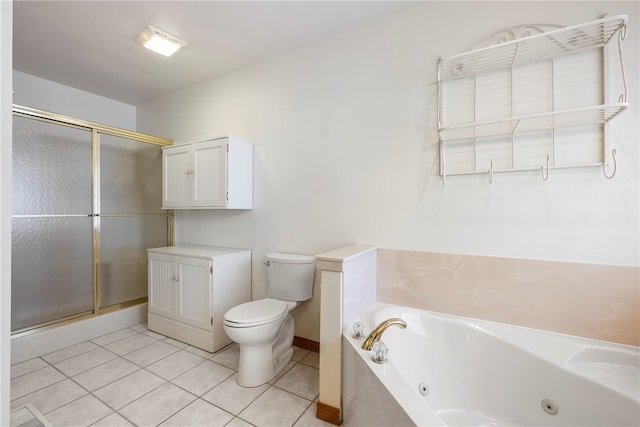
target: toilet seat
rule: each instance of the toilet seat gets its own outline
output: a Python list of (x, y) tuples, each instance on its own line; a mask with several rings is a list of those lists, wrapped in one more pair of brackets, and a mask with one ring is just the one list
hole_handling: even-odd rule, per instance
[(224, 324), (229, 327), (244, 328), (263, 325), (277, 321), (286, 316), (289, 306), (286, 302), (275, 299), (268, 299), (253, 301), (241, 304), (229, 310), (224, 317)]

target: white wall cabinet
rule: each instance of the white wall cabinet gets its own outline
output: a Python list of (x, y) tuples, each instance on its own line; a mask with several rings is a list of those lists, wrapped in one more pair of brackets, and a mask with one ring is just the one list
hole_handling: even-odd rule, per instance
[(223, 137), (205, 141), (175, 145), (163, 149), (163, 209), (251, 209), (253, 197), (253, 144), (233, 137)]
[(232, 342), (223, 331), (223, 315), (231, 308), (251, 299), (251, 250), (196, 246), (174, 246), (148, 249), (148, 329), (211, 352), (215, 351)]

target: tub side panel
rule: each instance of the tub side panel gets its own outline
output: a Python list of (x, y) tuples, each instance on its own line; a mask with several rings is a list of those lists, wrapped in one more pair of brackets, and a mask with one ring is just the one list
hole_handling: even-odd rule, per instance
[(342, 398), (343, 416), (343, 426), (348, 427), (405, 426), (416, 426), (384, 386), (358, 355), (355, 350), (348, 342), (343, 342), (343, 394)]

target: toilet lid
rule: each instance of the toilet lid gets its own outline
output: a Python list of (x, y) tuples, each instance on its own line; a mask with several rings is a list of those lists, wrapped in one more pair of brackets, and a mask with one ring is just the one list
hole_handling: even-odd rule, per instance
[(288, 305), (283, 301), (272, 299), (262, 299), (241, 304), (231, 309), (225, 314), (224, 321), (228, 326), (237, 327), (247, 327), (260, 325), (270, 323), (283, 317), (288, 311)]

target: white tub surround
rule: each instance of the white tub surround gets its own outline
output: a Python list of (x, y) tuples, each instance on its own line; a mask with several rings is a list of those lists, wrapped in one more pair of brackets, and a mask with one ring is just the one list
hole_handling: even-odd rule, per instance
[(424, 252), (381, 248), (378, 252), (377, 279), (377, 301), (392, 304), (510, 324), (636, 346), (640, 345), (640, 268), (633, 266), (604, 265), (501, 257)]
[(365, 334), (389, 317), (399, 317), (407, 323), (407, 329), (389, 328), (381, 339), (389, 348), (388, 363), (380, 365), (372, 362), (370, 352), (360, 349), (362, 341), (355, 341), (350, 334), (350, 328), (345, 329), (344, 414), (344, 426), (401, 425), (430, 425), (474, 426), (478, 425), (623, 426), (640, 425), (640, 348), (624, 345), (404, 307), (377, 303), (361, 319), (365, 325)]
[(324, 253), (316, 256), (317, 267), (321, 275), (320, 352), (320, 363), (319, 396), (316, 417), (339, 426), (342, 420), (342, 330), (361, 316), (376, 300), (376, 277), (377, 247), (370, 245), (354, 245)]

